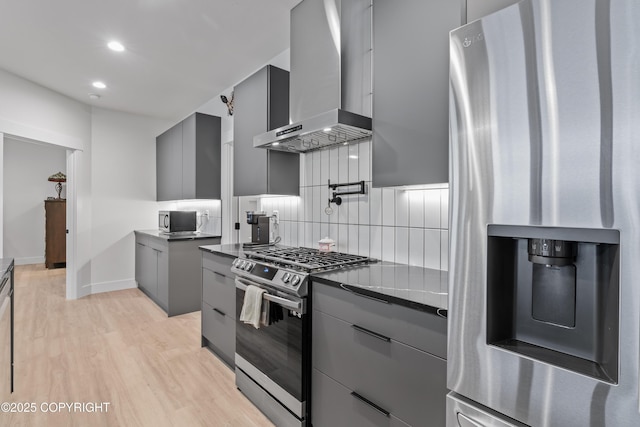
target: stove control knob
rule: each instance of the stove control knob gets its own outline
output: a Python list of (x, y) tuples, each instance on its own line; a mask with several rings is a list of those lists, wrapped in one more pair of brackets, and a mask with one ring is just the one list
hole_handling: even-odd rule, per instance
[(250, 262), (246, 262), (246, 264), (244, 266), (244, 270), (246, 271), (250, 271), (254, 265), (254, 264)]
[(294, 275), (291, 281), (291, 284), (294, 286), (298, 285), (300, 282), (300, 277), (296, 275)]
[(240, 263), (241, 261), (239, 258), (234, 260), (232, 265), (234, 266), (232, 267), (237, 267)]
[(291, 278), (291, 274), (287, 272), (287, 273), (284, 274), (282, 279), (284, 283), (288, 283), (289, 282)]

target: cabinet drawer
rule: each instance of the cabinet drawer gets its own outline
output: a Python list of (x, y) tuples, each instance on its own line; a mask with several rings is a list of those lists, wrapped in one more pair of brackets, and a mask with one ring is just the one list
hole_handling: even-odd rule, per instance
[(231, 265), (234, 259), (234, 258), (227, 257), (213, 254), (202, 251), (202, 267), (221, 274), (227, 277), (233, 278), (231, 271)]
[(376, 300), (339, 288), (314, 282), (312, 286), (314, 309), (338, 318), (352, 324), (357, 324), (368, 329), (374, 330), (383, 335), (441, 358), (446, 359), (447, 340), (447, 319), (434, 314)]
[(232, 366), (234, 365), (235, 349), (235, 320), (227, 315), (223, 315), (216, 311), (209, 305), (203, 302), (202, 307), (202, 336), (209, 341), (209, 347), (225, 361)]
[[(379, 410), (352, 394), (352, 391), (313, 368), (312, 377), (312, 397), (313, 401), (312, 420), (313, 427), (355, 426), (364, 427), (368, 426), (387, 427), (409, 427), (403, 422), (395, 417), (393, 413), (387, 415), (380, 411), (389, 410), (380, 406)], [(370, 400), (367, 396), (360, 394), (364, 398)], [(420, 425), (425, 425), (424, 419)]]
[(212, 271), (207, 268), (202, 268), (202, 299), (213, 308), (218, 309), (231, 318), (235, 320), (235, 299), (236, 295), (235, 288), (235, 283), (233, 279), (228, 277), (223, 276), (216, 272)]
[(314, 310), (312, 342), (313, 354), (313, 367), (339, 382), (346, 387), (362, 394), (410, 425), (423, 425), (425, 418), (430, 420), (430, 426), (445, 426), (446, 362), (447, 361), (388, 338), (375, 330), (363, 329), (357, 324), (353, 325), (336, 318)]

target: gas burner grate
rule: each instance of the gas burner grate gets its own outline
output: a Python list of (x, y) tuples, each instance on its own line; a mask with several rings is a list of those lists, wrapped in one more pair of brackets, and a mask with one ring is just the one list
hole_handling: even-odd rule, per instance
[(244, 253), (247, 257), (258, 260), (262, 260), (274, 262), (287, 266), (297, 267), (309, 271), (329, 270), (356, 265), (367, 264), (376, 261), (367, 257), (337, 252), (320, 252), (316, 249), (301, 247), (299, 248), (272, 248), (260, 249)]

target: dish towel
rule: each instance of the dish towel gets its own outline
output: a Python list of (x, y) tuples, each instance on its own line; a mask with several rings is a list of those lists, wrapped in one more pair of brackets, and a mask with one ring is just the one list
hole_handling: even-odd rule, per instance
[(261, 316), (263, 295), (266, 291), (258, 286), (248, 285), (246, 289), (239, 321), (253, 325), (257, 330), (260, 326), (260, 320)]

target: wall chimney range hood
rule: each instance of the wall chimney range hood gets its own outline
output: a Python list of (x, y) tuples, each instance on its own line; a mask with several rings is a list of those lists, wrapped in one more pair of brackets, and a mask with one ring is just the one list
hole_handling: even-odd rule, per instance
[(339, 144), (344, 144), (370, 137), (372, 133), (371, 104), (371, 0), (304, 0), (291, 10), (291, 30), (290, 111), (292, 123), (254, 137), (254, 147), (293, 152), (308, 152)]

